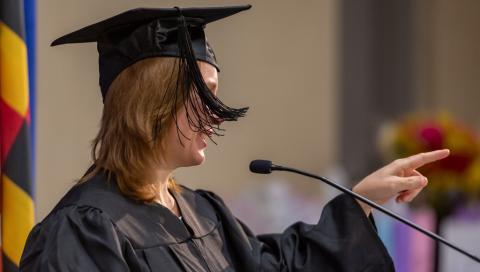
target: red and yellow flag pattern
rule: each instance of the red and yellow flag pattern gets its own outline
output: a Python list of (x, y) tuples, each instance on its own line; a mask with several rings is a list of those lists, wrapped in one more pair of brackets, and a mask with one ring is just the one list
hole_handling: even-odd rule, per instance
[(18, 271), (20, 259), (28, 234), (34, 223), (34, 206), (32, 198), (33, 190), (31, 167), (30, 120), (29, 91), (27, 50), (25, 39), (24, 16), (23, 0), (0, 0), (0, 158), (1, 162), (0, 195), (1, 240), (2, 264), (0, 271), (6, 272)]

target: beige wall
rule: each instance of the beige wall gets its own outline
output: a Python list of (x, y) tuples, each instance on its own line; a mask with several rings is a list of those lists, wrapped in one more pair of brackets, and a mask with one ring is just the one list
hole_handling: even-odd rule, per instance
[[(337, 1), (264, 1), (249, 1), (253, 6), (252, 10), (208, 26), (207, 34), (215, 50), (222, 69), (220, 76), (220, 97), (228, 104), (239, 106), (247, 105), (251, 107), (247, 117), (237, 123), (227, 124), (227, 135), (218, 140), (218, 147), (211, 144), (207, 154), (207, 160), (204, 166), (178, 170), (176, 174), (180, 182), (191, 186), (212, 189), (227, 197), (257, 185), (265, 177), (249, 174), (248, 163), (254, 158), (270, 158), (278, 162), (292, 165), (319, 172), (334, 164), (337, 155), (336, 118), (335, 112), (336, 96), (337, 46), (335, 32), (337, 25)], [(97, 131), (102, 106), (99, 92), (96, 48), (94, 44), (65, 45), (54, 48), (49, 47), (50, 42), (63, 34), (130, 8), (139, 6), (160, 7), (238, 4), (241, 1), (191, 1), (48, 0), (38, 2), (38, 125), (37, 220), (41, 220), (53, 207), (65, 192), (90, 164), (89, 151), (90, 141)], [(300, 186), (312, 186), (302, 182)], [(297, 181), (303, 179), (288, 177)]]
[(419, 102), (424, 109), (431, 110), (445, 110), (480, 131), (480, 33), (478, 29), (480, 22), (480, 1), (474, 0), (426, 0), (428, 1), (416, 1), (417, 9), (416, 23), (417, 27), (417, 56), (418, 64)]

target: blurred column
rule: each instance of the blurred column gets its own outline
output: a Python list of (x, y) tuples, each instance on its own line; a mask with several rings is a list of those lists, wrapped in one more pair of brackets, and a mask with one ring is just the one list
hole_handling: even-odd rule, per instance
[(413, 36), (412, 18), (413, 10), (412, 0), (393, 0), (389, 1), (375, 0), (352, 1), (343, 0), (340, 10), (341, 29), (340, 34), (340, 92), (339, 107), (340, 121), (340, 160), (349, 174), (356, 181), (381, 165), (376, 145), (376, 134), (380, 125), (385, 121), (396, 117), (414, 108), (414, 71), (412, 42)]

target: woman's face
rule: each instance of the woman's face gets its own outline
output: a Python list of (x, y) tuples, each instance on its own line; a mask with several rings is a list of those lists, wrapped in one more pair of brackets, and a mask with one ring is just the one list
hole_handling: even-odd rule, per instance
[[(177, 132), (177, 128), (175, 122), (172, 122), (166, 135), (166, 138), (164, 144), (164, 158), (168, 168), (172, 169), (189, 166), (200, 165), (205, 159), (205, 151), (209, 137), (203, 133), (194, 131), (190, 126), (187, 117), (187, 111), (185, 107), (183, 107), (176, 113), (178, 128), (181, 132)], [(203, 62), (198, 62), (204, 81), (215, 96), (217, 94), (218, 86), (218, 77), (216, 68), (210, 64)]]

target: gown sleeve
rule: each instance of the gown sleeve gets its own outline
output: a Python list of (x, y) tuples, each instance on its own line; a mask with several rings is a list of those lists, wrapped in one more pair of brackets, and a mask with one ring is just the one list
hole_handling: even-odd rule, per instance
[(58, 210), (51, 214), (41, 223), (35, 226), (28, 238), (20, 263), (20, 271), (28, 272), (33, 271), (114, 271), (128, 271), (128, 267), (122, 255), (122, 234), (117, 231), (113, 223), (98, 208), (69, 206)]
[(343, 194), (336, 197), (325, 206), (320, 219), (316, 225), (310, 225), (302, 222), (298, 222), (289, 227), (282, 233), (275, 234), (255, 235), (248, 227), (233, 216), (220, 198), (209, 191), (200, 192), (213, 204), (222, 223), (229, 251), (234, 253), (232, 258), (238, 271), (366, 271), (394, 271), (393, 263), (386, 249), (376, 233), (376, 229), (373, 223), (373, 217), (368, 218), (355, 199), (347, 195)]

